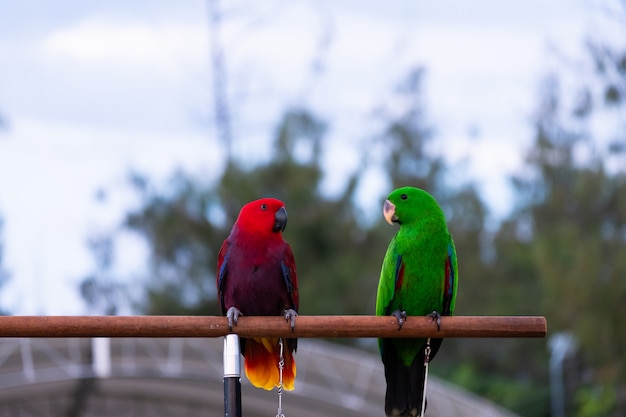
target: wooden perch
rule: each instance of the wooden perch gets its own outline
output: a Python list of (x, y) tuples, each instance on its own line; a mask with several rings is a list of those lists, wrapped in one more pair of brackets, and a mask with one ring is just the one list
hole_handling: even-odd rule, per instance
[[(366, 337), (420, 337), (449, 338), (453, 337), (474, 338), (530, 338), (545, 337), (547, 333), (547, 323), (545, 317), (529, 316), (466, 316), (442, 317), (440, 331), (431, 317), (409, 316), (400, 331), (395, 317), (385, 316), (302, 316), (297, 317), (294, 332), (282, 317), (242, 316), (232, 332), (242, 337), (355, 338)], [(2, 316), (0, 320), (0, 337), (221, 337), (230, 333), (226, 318), (219, 316)]]

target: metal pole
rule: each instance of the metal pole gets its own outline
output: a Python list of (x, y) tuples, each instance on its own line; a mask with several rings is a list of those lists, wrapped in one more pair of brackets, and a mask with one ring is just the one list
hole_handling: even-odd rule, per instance
[(239, 337), (235, 334), (230, 334), (224, 337), (224, 349), (223, 353), (224, 375), (224, 417), (241, 417), (241, 382), (240, 378), (241, 374), (239, 342)]
[(568, 356), (575, 350), (575, 338), (568, 332), (560, 332), (553, 335), (550, 339), (548, 344), (550, 351), (550, 359), (549, 363), (550, 375), (551, 405), (551, 417), (565, 417), (566, 400), (564, 384), (563, 363)]

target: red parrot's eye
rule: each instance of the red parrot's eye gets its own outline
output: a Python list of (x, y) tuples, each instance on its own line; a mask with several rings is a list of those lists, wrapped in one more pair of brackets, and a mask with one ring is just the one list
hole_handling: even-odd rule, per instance
[(260, 208), (262, 209), (260, 210), (266, 211), (267, 209), (267, 205), (265, 204), (261, 204)]

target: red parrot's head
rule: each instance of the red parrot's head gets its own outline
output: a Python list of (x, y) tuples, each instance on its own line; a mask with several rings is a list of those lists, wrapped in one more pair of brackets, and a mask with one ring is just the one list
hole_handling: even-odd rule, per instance
[(279, 234), (286, 228), (287, 222), (287, 213), (284, 203), (278, 199), (270, 198), (265, 198), (253, 201), (243, 206), (237, 218), (236, 225), (240, 228), (244, 230), (258, 233), (269, 234), (273, 232)]

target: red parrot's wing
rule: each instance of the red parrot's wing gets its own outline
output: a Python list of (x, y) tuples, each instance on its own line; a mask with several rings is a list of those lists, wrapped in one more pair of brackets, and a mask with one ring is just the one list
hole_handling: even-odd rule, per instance
[(455, 270), (456, 264), (456, 256), (454, 247), (450, 245), (448, 249), (448, 256), (445, 262), (445, 277), (443, 299), (443, 306), (441, 314), (447, 316), (452, 314), (452, 303), (454, 298), (457, 276), (457, 271)]
[(403, 261), (402, 260), (402, 255), (398, 255), (397, 258), (395, 271), (395, 275), (394, 282), (395, 280), (394, 289), (394, 294), (402, 288), (404, 276), (405, 265)]

